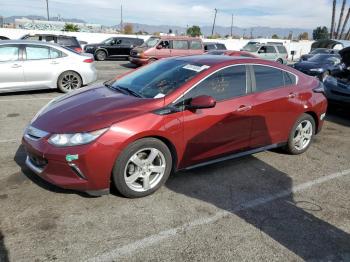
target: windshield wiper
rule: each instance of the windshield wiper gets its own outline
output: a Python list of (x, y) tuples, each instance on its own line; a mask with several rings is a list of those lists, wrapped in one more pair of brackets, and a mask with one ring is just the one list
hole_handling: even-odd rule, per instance
[(125, 91), (130, 94), (136, 97), (144, 98), (144, 96), (143, 96), (137, 92), (131, 89), (124, 87), (119, 86), (117, 85), (116, 87), (124, 91), (125, 93)]

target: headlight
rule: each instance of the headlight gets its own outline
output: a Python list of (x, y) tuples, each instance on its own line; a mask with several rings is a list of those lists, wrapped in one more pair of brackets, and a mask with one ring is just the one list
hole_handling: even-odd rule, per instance
[(92, 132), (88, 132), (71, 134), (55, 134), (50, 137), (48, 141), (51, 144), (59, 147), (74, 146), (87, 144), (95, 140), (107, 131), (108, 127), (104, 129), (98, 130)]
[(311, 72), (317, 72), (321, 73), (325, 70), (322, 68), (316, 68), (314, 69), (310, 69)]

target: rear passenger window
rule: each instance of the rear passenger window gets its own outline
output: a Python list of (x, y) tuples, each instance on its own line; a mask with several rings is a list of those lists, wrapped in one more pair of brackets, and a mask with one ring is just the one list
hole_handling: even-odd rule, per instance
[(15, 46), (0, 46), (0, 62), (14, 61), (18, 60), (19, 52), (19, 48)]
[(202, 45), (200, 41), (190, 41), (190, 49), (196, 50), (200, 50), (202, 49)]
[(297, 80), (296, 82), (296, 76), (290, 73), (284, 71), (283, 73), (284, 81), (285, 86), (292, 85), (296, 85), (297, 83), (296, 84)]
[(213, 97), (218, 101), (225, 100), (245, 95), (247, 93), (246, 89), (246, 67), (242, 65), (238, 66), (235, 66), (220, 70), (220, 71), (212, 75), (198, 85), (194, 88), (187, 94), (186, 93), (185, 99), (192, 98), (202, 95), (208, 95)]
[(49, 47), (37, 46), (28, 46), (24, 49), (26, 49), (26, 59), (29, 60), (36, 60), (49, 59), (50, 57)]
[(272, 67), (255, 65), (256, 66), (253, 66), (255, 74), (256, 86), (256, 91), (258, 92), (262, 92), (267, 90), (276, 88), (280, 87), (284, 87), (284, 76), (283, 71)]
[(173, 40), (173, 49), (188, 49), (188, 41), (186, 40)]
[(266, 53), (276, 53), (275, 47), (271, 46), (266, 46)]
[(50, 48), (50, 58), (53, 59), (60, 58), (64, 56), (66, 55), (62, 54), (64, 53), (56, 49), (52, 48)]
[(279, 53), (286, 54), (287, 54), (287, 51), (285, 47), (283, 46), (277, 46), (277, 48), (279, 52)]

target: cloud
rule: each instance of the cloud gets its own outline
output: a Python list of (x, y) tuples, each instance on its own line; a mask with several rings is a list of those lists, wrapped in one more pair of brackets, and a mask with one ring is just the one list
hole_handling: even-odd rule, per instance
[[(69, 0), (49, 0), (50, 6), (50, 12), (52, 16), (60, 15), (67, 18), (80, 18), (90, 22), (112, 25), (118, 24), (120, 20), (120, 5), (123, 4), (124, 17), (124, 21), (139, 23), (175, 25), (183, 26), (195, 24), (202, 25), (211, 25), (214, 14), (214, 8), (218, 8), (217, 25), (228, 26), (231, 24), (231, 14), (234, 13), (234, 26), (245, 27), (259, 26), (313, 28), (320, 25), (326, 25), (330, 24), (331, 14), (331, 1), (327, 0), (315, 0), (311, 1), (299, 0), (285, 0), (281, 1), (271, 0), (247, 0), (243, 1), (233, 0), (219, 0), (215, 1), (201, 0), (175, 0), (171, 1), (157, 0), (151, 0), (147, 1), (143, 0), (124, 1), (116, 0), (85, 0), (81, 2)], [(29, 0), (0, 0), (0, 4), (2, 7), (2, 15), (27, 15), (32, 14), (45, 16), (46, 12), (45, 1)]]

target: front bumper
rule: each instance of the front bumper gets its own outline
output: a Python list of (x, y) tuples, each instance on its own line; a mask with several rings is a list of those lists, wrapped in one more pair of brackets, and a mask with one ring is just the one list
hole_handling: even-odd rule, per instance
[[(92, 195), (99, 195), (109, 193), (111, 173), (115, 161), (116, 151), (111, 147), (97, 141), (91, 144), (78, 146), (61, 148), (55, 147), (48, 143), (47, 138), (42, 138), (38, 140), (33, 140), (25, 136), (22, 140), (22, 144), (24, 145), (27, 155), (25, 163), (28, 168), (41, 178), (50, 183), (62, 188), (76, 190), (86, 192)], [(78, 159), (71, 161), (66, 160), (67, 155), (78, 155)]]
[(129, 61), (134, 64), (139, 65), (144, 65), (148, 63), (149, 61), (149, 59), (147, 58), (141, 58), (129, 56)]

